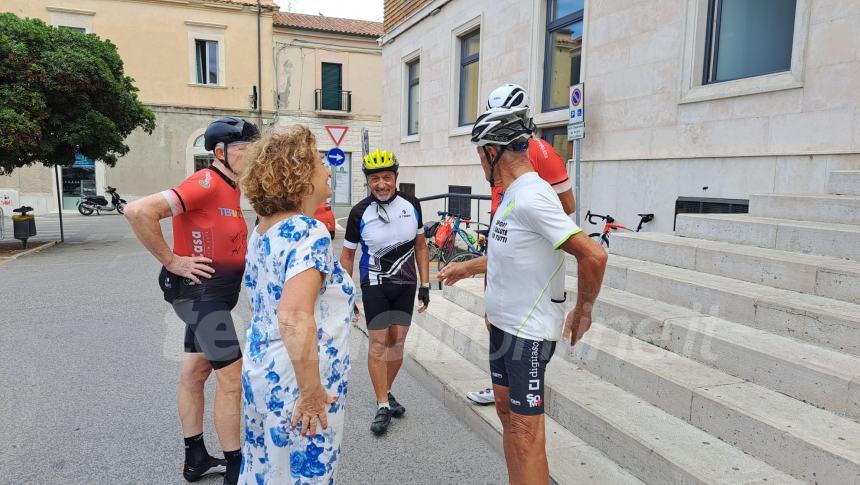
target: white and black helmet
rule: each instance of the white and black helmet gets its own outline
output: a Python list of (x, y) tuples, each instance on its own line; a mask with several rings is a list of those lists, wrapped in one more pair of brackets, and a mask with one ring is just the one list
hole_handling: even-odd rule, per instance
[(488, 99), (486, 109), (501, 108), (514, 109), (527, 111), (529, 108), (529, 98), (527, 93), (520, 85), (509, 83), (501, 86), (492, 91)]
[(519, 141), (525, 143), (531, 138), (535, 130), (532, 120), (523, 114), (522, 108), (512, 109), (500, 107), (495, 107), (489, 109), (478, 117), (473, 126), (471, 141), (478, 146), (495, 145), (507, 147)]

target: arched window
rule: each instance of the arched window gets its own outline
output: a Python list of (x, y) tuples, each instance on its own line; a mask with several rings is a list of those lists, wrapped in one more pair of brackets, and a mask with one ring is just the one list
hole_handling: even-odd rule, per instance
[(205, 149), (205, 140), (204, 135), (201, 135), (196, 138), (193, 144), (193, 148), (194, 170), (195, 172), (211, 165), (214, 161), (214, 155)]

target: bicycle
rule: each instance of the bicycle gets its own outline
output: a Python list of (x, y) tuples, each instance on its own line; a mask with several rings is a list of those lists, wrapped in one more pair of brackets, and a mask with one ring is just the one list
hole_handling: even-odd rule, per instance
[(589, 224), (595, 225), (599, 224), (592, 219), (597, 218), (603, 220), (605, 224), (601, 232), (589, 233), (589, 237), (593, 238), (602, 246), (607, 250), (609, 247), (609, 236), (612, 232), (620, 230), (631, 232), (640, 232), (644, 224), (651, 222), (654, 218), (654, 213), (641, 214), (637, 214), (640, 218), (639, 224), (635, 230), (629, 228), (620, 224), (616, 223), (614, 218), (610, 215), (606, 215), (592, 214), (589, 209), (585, 217)]
[[(463, 219), (459, 216), (448, 212), (441, 211), (437, 213), (442, 219), (430, 228), (433, 233), (432, 237), (428, 238), (428, 246), (431, 252), (431, 257), (435, 254), (439, 270), (448, 264), (455, 262), (464, 262), (486, 254), (487, 246), (487, 237), (489, 230), (489, 226), (467, 219)], [(461, 226), (468, 228), (473, 224), (486, 227), (488, 229), (476, 231), (477, 237), (466, 231)], [(465, 246), (465, 250), (459, 248), (457, 242), (458, 237)]]

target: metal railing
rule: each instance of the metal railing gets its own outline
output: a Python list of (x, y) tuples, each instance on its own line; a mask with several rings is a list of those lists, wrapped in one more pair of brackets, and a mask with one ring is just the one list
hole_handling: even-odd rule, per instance
[(323, 110), (328, 111), (334, 111), (351, 112), (351, 107), (352, 95), (351, 91), (332, 91), (320, 89), (315, 89), (315, 111), (319, 111)]
[[(418, 200), (423, 203), (424, 202), (444, 199), (444, 212), (448, 212), (449, 206), (449, 201), (453, 199), (476, 201), (477, 205), (477, 218), (470, 218), (480, 226), (482, 223), (481, 201), (489, 201), (493, 198), (488, 195), (462, 194), (460, 193), (446, 193), (420, 198)], [(487, 214), (487, 219), (489, 222), (489, 214)], [(459, 214), (458, 215), (463, 216), (463, 214)]]

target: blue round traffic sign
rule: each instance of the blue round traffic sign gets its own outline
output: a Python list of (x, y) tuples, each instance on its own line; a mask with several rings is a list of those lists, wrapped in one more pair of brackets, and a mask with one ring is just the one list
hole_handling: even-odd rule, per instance
[(582, 94), (580, 90), (579, 89), (575, 89), (572, 94), (572, 99), (571, 97), (572, 105), (577, 107), (580, 102)]
[(341, 165), (346, 161), (345, 153), (341, 149), (337, 148), (333, 148), (327, 152), (326, 158), (329, 164), (336, 167)]

